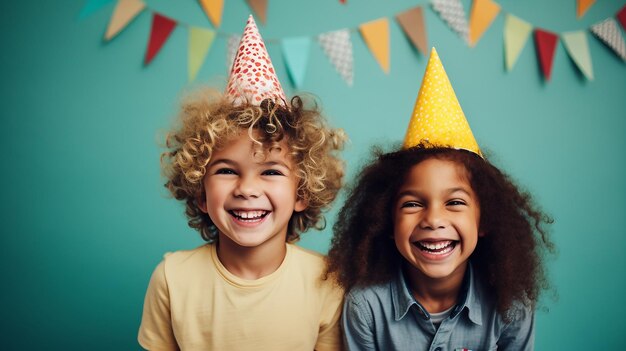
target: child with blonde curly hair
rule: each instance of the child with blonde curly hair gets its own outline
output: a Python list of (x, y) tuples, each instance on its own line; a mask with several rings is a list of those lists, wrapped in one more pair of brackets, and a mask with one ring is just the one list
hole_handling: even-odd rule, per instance
[(251, 16), (244, 33), (225, 96), (202, 93), (185, 101), (180, 116), (181, 126), (167, 137), (167, 150), (162, 156), (163, 169), (167, 179), (166, 186), (177, 200), (185, 201), (189, 226), (198, 230), (207, 243), (195, 249), (168, 254), (153, 273), (145, 299), (139, 342), (146, 349), (234, 350), (336, 350), (341, 348), (339, 321), (343, 293), (332, 281), (323, 280), (324, 261), (321, 255), (292, 245), (306, 229), (323, 227), (323, 213), (334, 200), (342, 184), (343, 163), (336, 155), (346, 141), (343, 132), (328, 127), (317, 106), (310, 107), (297, 95), (287, 103)]

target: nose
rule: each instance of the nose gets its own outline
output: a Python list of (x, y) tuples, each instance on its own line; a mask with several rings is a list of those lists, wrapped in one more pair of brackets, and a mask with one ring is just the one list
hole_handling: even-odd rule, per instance
[(434, 230), (438, 229), (442, 229), (446, 227), (447, 221), (445, 216), (445, 212), (443, 208), (436, 206), (427, 206), (422, 212), (422, 216), (419, 224), (420, 228)]
[(241, 176), (234, 190), (234, 196), (244, 198), (255, 198), (259, 197), (261, 193), (260, 186), (257, 179), (253, 176)]

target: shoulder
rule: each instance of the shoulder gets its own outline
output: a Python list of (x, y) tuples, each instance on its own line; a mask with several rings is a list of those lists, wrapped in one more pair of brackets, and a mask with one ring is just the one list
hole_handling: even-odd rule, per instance
[(176, 274), (186, 272), (192, 272), (198, 269), (206, 270), (207, 265), (212, 264), (211, 253), (213, 248), (213, 244), (205, 244), (190, 250), (183, 250), (165, 253), (161, 265), (166, 275)]
[(388, 304), (392, 300), (391, 282), (387, 282), (374, 285), (366, 286), (359, 286), (352, 289), (346, 294), (345, 300), (346, 306), (360, 307), (384, 304)]
[(320, 277), (325, 268), (325, 260), (323, 255), (317, 252), (303, 248), (299, 246), (291, 244), (287, 244), (290, 248), (292, 259), (291, 257), (292, 264), (299, 266), (299, 269), (304, 270), (312, 274), (319, 274)]

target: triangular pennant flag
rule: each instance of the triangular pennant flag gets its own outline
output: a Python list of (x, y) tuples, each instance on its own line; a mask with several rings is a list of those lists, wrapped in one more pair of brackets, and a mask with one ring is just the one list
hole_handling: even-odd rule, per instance
[(82, 8), (79, 14), (79, 19), (83, 19), (89, 16), (97, 11), (106, 5), (113, 2), (113, 0), (87, 0), (85, 5)]
[(550, 80), (551, 70), (557, 42), (558, 42), (558, 37), (556, 34), (540, 29), (535, 29), (535, 43), (538, 57), (543, 74), (543, 75), (546, 80)]
[(625, 6), (621, 8), (621, 9), (616, 15), (617, 18), (621, 25), (624, 30), (626, 30), (626, 4)]
[(241, 41), (241, 37), (233, 34), (228, 37), (226, 55), (226, 67), (229, 72), (232, 68), (237, 51), (239, 46), (239, 42)]
[(510, 14), (507, 13), (505, 21), (504, 39), (505, 51), (505, 62), (507, 71), (511, 70), (518, 58), (527, 41), (532, 29), (532, 25)]
[(350, 38), (349, 30), (345, 29), (321, 34), (318, 37), (319, 43), (331, 62), (344, 80), (351, 87), (353, 83), (353, 59), (352, 44)]
[(266, 23), (266, 19), (268, 0), (247, 0), (248, 3), (251, 8), (255, 14), (260, 20), (264, 25)]
[(216, 35), (215, 31), (207, 29), (195, 27), (190, 27), (189, 32), (188, 59), (188, 78), (190, 83), (194, 80), (206, 57), (206, 56), (212, 45)]
[(483, 157), (480, 150), (442, 64), (435, 49), (433, 48), (427, 65), (409, 125), (407, 129), (403, 145), (405, 149), (424, 143), (434, 146), (466, 150)]
[(157, 13), (154, 13), (152, 23), (149, 41), (144, 61), (144, 65), (148, 65), (151, 61), (156, 55), (159, 51), (175, 27), (177, 23), (173, 20), (168, 18)]
[(468, 42), (468, 27), (466, 19), (466, 15), (460, 0), (432, 0), (431, 4), (433, 8), (439, 15), (464, 41)]
[(562, 33), (563, 41), (567, 51), (572, 59), (581, 71), (589, 80), (593, 80), (593, 72), (592, 63), (587, 40), (586, 36), (584, 31), (578, 31), (574, 32)]
[(583, 17), (590, 7), (594, 4), (596, 0), (577, 0), (577, 17), (579, 18)]
[(471, 11), (469, 29), (469, 42), (470, 46), (475, 46), (486, 30), (491, 24), (500, 11), (500, 6), (492, 0), (474, 0)]
[(428, 49), (426, 28), (422, 8), (418, 6), (401, 13), (396, 16), (397, 20), (404, 32), (409, 38), (415, 47), (424, 55), (426, 55)]
[(607, 19), (591, 27), (591, 31), (595, 35), (615, 52), (622, 60), (626, 60), (626, 45), (616, 22), (613, 18), (607, 18)]
[(300, 88), (304, 80), (308, 61), (311, 41), (310, 37), (298, 37), (296, 38), (287, 38), (282, 40), (282, 49), (289, 75), (296, 88)]
[(383, 18), (365, 23), (359, 26), (361, 34), (363, 37), (368, 47), (385, 73), (389, 72), (390, 65), (389, 52), (390, 54), (389, 41), (389, 25), (387, 17), (383, 17)]
[(145, 3), (141, 0), (119, 0), (109, 22), (105, 36), (105, 40), (110, 40), (129, 24), (134, 18), (146, 8)]
[(207, 16), (210, 20), (214, 27), (218, 28), (221, 24), (222, 15), (223, 11), (224, 0), (199, 0), (202, 7)]

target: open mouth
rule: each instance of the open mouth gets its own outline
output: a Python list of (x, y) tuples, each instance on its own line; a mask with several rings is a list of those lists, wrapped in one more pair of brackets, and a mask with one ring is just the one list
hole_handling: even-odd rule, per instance
[(442, 255), (448, 253), (454, 249), (458, 242), (458, 241), (449, 240), (435, 241), (428, 241), (417, 241), (413, 243), (417, 248), (430, 254), (438, 255)]
[(230, 210), (229, 213), (239, 221), (246, 222), (251, 222), (249, 223), (260, 221), (270, 213), (270, 211), (260, 210)]

